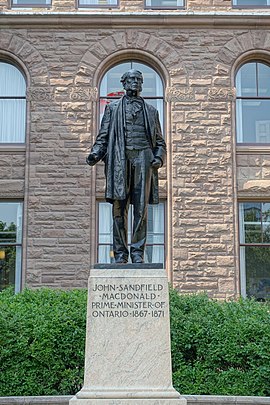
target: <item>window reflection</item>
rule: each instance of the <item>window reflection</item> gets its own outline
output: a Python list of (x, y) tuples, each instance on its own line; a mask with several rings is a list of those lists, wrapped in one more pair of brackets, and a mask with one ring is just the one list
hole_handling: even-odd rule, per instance
[(259, 247), (245, 246), (246, 267), (247, 289), (246, 293), (248, 297), (254, 297), (258, 299), (270, 299), (270, 247)]
[(265, 64), (257, 62), (252, 62), (244, 65), (240, 68), (236, 76), (236, 88), (237, 92), (236, 109), (236, 119), (237, 141), (241, 143), (270, 143), (270, 121), (269, 117), (270, 101), (270, 67)]
[(104, 6), (117, 6), (118, 4), (118, 0), (79, 0), (79, 7), (94, 6), (99, 6), (97, 7)]
[(29, 6), (34, 5), (32, 6), (39, 5), (51, 5), (51, 0), (12, 0), (12, 5), (17, 6)]
[(0, 62), (0, 136), (0, 143), (21, 143), (25, 142), (26, 109), (26, 82), (21, 72), (14, 66), (5, 62)]
[(109, 70), (104, 76), (101, 82), (100, 89), (100, 121), (102, 118), (105, 107), (111, 101), (120, 97), (125, 94), (123, 87), (120, 81), (121, 76), (127, 71), (131, 69), (136, 69), (142, 72), (144, 81), (143, 84), (143, 89), (141, 95), (145, 100), (148, 103), (154, 106), (158, 111), (161, 124), (163, 126), (163, 86), (161, 79), (154, 69), (142, 63), (134, 61), (130, 61), (119, 64)]
[(155, 7), (166, 8), (170, 8), (175, 7), (175, 8), (184, 6), (184, 0), (146, 0), (146, 7)]
[(270, 298), (270, 218), (270, 202), (247, 202), (239, 204), (239, 211), (240, 249), (241, 287), (242, 295), (250, 297), (254, 297), (258, 299), (266, 299)]
[(14, 286), (17, 293), (20, 289), (21, 281), (21, 256), (22, 234), (22, 203), (12, 202), (0, 202), (0, 290), (1, 290), (9, 286)]

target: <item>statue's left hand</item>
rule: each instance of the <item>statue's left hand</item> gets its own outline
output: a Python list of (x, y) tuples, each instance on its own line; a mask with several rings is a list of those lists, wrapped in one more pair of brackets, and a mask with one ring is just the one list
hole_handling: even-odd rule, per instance
[(154, 169), (159, 169), (162, 165), (162, 161), (159, 157), (155, 157), (153, 161), (152, 160), (151, 164)]
[(90, 166), (94, 166), (98, 161), (99, 160), (97, 155), (93, 153), (90, 153), (86, 159), (86, 163), (90, 165)]

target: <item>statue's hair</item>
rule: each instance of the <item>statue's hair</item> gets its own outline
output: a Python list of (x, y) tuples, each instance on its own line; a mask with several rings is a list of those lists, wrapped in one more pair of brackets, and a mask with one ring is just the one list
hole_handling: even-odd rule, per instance
[(128, 70), (130, 71), (125, 72), (122, 76), (120, 80), (121, 83), (124, 84), (126, 80), (129, 76), (131, 72), (133, 73), (137, 73), (140, 77), (142, 81), (143, 84), (143, 77), (142, 72), (138, 71), (140, 70), (132, 69)]

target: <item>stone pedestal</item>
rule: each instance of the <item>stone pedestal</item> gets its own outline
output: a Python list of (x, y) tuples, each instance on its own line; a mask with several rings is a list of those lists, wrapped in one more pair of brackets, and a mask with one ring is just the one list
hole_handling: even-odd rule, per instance
[(84, 386), (70, 401), (70, 405), (163, 405), (172, 404), (183, 405), (187, 403), (172, 386), (171, 371), (170, 337), (169, 316), (168, 282), (166, 273), (164, 269), (151, 268), (129, 265), (127, 269), (124, 265), (113, 268), (101, 268), (91, 270), (89, 279), (88, 294), (87, 325)]

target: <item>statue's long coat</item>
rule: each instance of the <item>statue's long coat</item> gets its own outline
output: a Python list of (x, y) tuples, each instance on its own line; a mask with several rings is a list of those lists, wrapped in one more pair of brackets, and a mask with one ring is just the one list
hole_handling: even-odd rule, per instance
[[(114, 200), (123, 200), (126, 198), (127, 184), (126, 174), (125, 137), (125, 131), (124, 96), (121, 99), (110, 103), (106, 106), (99, 133), (93, 146), (91, 152), (97, 155), (98, 159), (102, 159), (105, 163), (106, 185), (106, 189), (105, 196), (107, 201), (111, 202)], [(162, 136), (158, 113), (157, 109), (143, 101), (143, 110), (146, 130), (148, 139), (152, 149), (154, 157), (159, 157), (163, 163), (166, 152), (166, 145)], [(158, 171), (153, 169), (151, 183), (150, 204), (156, 204), (159, 202), (158, 189)]]

